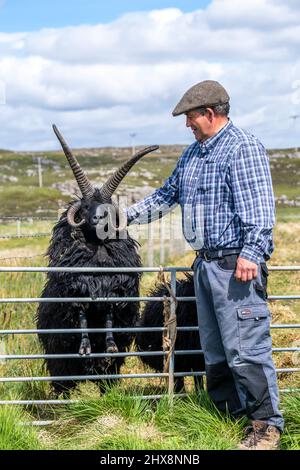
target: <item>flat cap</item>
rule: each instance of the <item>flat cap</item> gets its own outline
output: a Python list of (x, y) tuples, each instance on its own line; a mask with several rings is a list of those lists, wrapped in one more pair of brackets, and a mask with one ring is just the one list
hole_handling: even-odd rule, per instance
[(214, 106), (218, 104), (224, 104), (229, 102), (230, 98), (227, 92), (223, 86), (219, 82), (211, 80), (207, 80), (199, 83), (191, 87), (183, 96), (172, 112), (172, 116), (177, 116), (181, 114), (185, 113), (196, 108)]

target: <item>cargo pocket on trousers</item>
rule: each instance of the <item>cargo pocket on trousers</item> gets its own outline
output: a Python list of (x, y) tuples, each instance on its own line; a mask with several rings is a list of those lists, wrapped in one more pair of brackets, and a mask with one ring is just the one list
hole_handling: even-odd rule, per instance
[(257, 355), (262, 353), (271, 349), (272, 343), (270, 332), (270, 318), (271, 316), (268, 308), (266, 304), (261, 304), (257, 305), (250, 305), (241, 307), (237, 309), (239, 334), (240, 352), (249, 355)]

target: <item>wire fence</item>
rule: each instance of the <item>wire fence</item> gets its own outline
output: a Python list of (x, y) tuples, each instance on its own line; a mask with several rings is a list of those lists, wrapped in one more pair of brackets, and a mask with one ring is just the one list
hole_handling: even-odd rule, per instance
[[(182, 221), (181, 214), (177, 207), (163, 218), (146, 225), (136, 225), (128, 227), (128, 233), (144, 246), (142, 253), (144, 263), (149, 266), (153, 266), (157, 263), (163, 265), (171, 259), (174, 255), (192, 250), (184, 237), (181, 229)], [(0, 240), (10, 240), (23, 239), (26, 243), (26, 239), (49, 238), (51, 235), (53, 227), (60, 217), (62, 212), (59, 212), (57, 217), (29, 216), (0, 217)]]
[[(58, 213), (57, 217), (51, 216), (0, 216), (0, 240), (20, 239), (47, 237), (51, 235), (51, 229), (54, 223), (58, 221), (60, 213)], [(40, 229), (45, 227), (46, 225), (48, 229), (47, 231)]]
[[(46, 273), (52, 272), (97, 273), (134, 273), (138, 272), (157, 273), (170, 273), (170, 283), (172, 295), (161, 297), (142, 296), (138, 297), (100, 297), (96, 298), (84, 297), (55, 297), (51, 298), (35, 297), (13, 297), (0, 299), (0, 304), (55, 302), (64, 302), (68, 303), (77, 302), (93, 303), (102, 302), (135, 302), (140, 301), (155, 302), (168, 300), (170, 308), (170, 321), (168, 327), (103, 328), (49, 329), (45, 330), (37, 329), (0, 329), (0, 336), (50, 334), (97, 333), (102, 334), (108, 331), (114, 333), (118, 332), (135, 334), (139, 332), (166, 332), (169, 340), (169, 346), (175, 343), (176, 331), (198, 331), (198, 326), (178, 327), (174, 329), (172, 320), (176, 319), (176, 302), (188, 302), (195, 301), (195, 297), (177, 297), (176, 292), (176, 277), (178, 272), (188, 272), (192, 271), (190, 267), (156, 267), (134, 268), (100, 268), (86, 267), (82, 268), (66, 267), (55, 268), (43, 267), (9, 267), (1, 266), (0, 273), (22, 272), (31, 273), (41, 272)], [(168, 372), (133, 373), (129, 374), (78, 375), (53, 377), (45, 376), (9, 376), (0, 378), (0, 383), (25, 382), (76, 381), (89, 380), (93, 381), (115, 379), (137, 379), (166, 378), (168, 383), (168, 394), (172, 397), (174, 393), (174, 380), (178, 377), (189, 377), (204, 376), (206, 372), (198, 371), (175, 372), (175, 357), (178, 355), (203, 354), (201, 349), (192, 349), (187, 351), (177, 350), (170, 346), (168, 350), (146, 352), (94, 353), (88, 356), (82, 356), (78, 354), (0, 354), (0, 361), (29, 360), (39, 360), (52, 359), (56, 360), (69, 359), (85, 360), (89, 358), (140, 357), (153, 355), (162, 356), (169, 356)], [(34, 404), (59, 404), (73, 402), (75, 400), (1, 400), (0, 404), (21, 404), (25, 405)], [(300, 347), (287, 345), (283, 347), (273, 348), (273, 353), (293, 352), (299, 354)], [(300, 300), (300, 295), (276, 295), (268, 297), (270, 301), (291, 300)], [(279, 266), (269, 267), (269, 271), (300, 271), (300, 266)], [(300, 368), (296, 362), (296, 367), (283, 367), (275, 369), (277, 373), (300, 373)], [(300, 329), (300, 324), (272, 324), (270, 329)], [(294, 389), (281, 389), (282, 393), (298, 390)], [(158, 398), (164, 395), (154, 395)]]

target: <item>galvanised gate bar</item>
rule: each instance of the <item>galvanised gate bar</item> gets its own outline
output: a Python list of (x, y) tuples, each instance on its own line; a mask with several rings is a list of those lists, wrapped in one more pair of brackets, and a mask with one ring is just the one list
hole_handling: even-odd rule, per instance
[[(168, 372), (164, 373), (153, 373), (102, 375), (96, 375), (45, 377), (0, 377), (0, 383), (19, 382), (28, 382), (62, 380), (92, 380), (121, 378), (125, 379), (163, 377), (168, 378), (168, 392), (172, 397), (174, 389), (174, 377), (205, 375), (205, 372), (186, 372), (174, 373), (174, 367), (175, 355), (186, 355), (203, 352), (201, 350), (177, 351), (169, 351), (134, 352), (116, 353), (93, 353), (88, 356), (82, 356), (78, 354), (53, 354), (49, 355), (43, 354), (27, 355), (0, 354), (0, 360), (19, 360), (76, 358), (83, 361), (88, 357), (122, 357), (154, 355), (166, 355), (170, 353), (170, 358)], [(194, 301), (196, 297), (176, 297), (176, 272), (192, 272), (191, 267), (160, 267), (128, 268), (103, 268), (83, 267), (79, 268), (65, 267), (0, 267), (0, 273), (11, 272), (81, 272), (113, 272), (135, 272), (170, 273), (171, 279), (170, 283), (173, 296), (167, 296), (170, 306), (170, 320), (176, 318), (176, 301)], [(167, 297), (145, 297), (119, 297), (81, 298), (77, 297), (71, 298), (56, 297), (50, 298), (1, 298), (0, 303), (5, 303), (76, 302), (110, 302), (163, 301)], [(60, 333), (66, 334), (75, 333), (104, 333), (108, 330), (104, 328), (89, 328), (85, 329), (49, 329), (45, 330), (31, 329), (14, 329), (0, 330), (0, 335), (21, 335)], [(48, 404), (52, 405), (77, 402), (74, 400), (60, 400), (0, 400), (0, 404), (5, 405), (9, 404), (13, 405)], [(109, 331), (116, 332), (132, 332), (167, 331), (171, 344), (175, 333), (172, 327), (163, 327), (139, 328), (110, 328)], [(275, 266), (269, 267), (269, 271), (300, 271), (300, 266)], [(293, 295), (269, 296), (267, 300), (300, 300), (300, 295)], [(300, 324), (273, 324), (271, 329), (300, 329)], [(288, 347), (273, 348), (273, 353), (284, 352), (300, 352), (300, 347)], [(277, 373), (300, 373), (300, 367), (293, 368), (282, 368), (276, 369)], [(177, 327), (177, 331), (197, 331), (199, 327)], [(300, 391), (300, 389), (284, 389), (280, 392)], [(163, 395), (150, 395), (143, 398), (159, 398)]]

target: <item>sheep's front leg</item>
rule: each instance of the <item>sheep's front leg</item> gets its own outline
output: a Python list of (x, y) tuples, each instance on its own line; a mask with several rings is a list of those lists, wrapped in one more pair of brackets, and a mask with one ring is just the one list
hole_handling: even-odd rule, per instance
[[(118, 352), (118, 349), (116, 344), (115, 343), (112, 331), (107, 331), (106, 334), (106, 352), (109, 353), (114, 353)], [(110, 312), (106, 314), (106, 319), (105, 328), (108, 329), (113, 328), (113, 314), (111, 309)]]
[[(89, 338), (88, 333), (82, 333), (81, 338), (81, 342), (79, 350), (79, 354), (82, 355), (90, 355), (91, 353), (91, 346)], [(88, 328), (86, 315), (85, 314), (84, 310), (80, 310), (79, 314), (79, 318), (80, 328), (84, 329)]]

